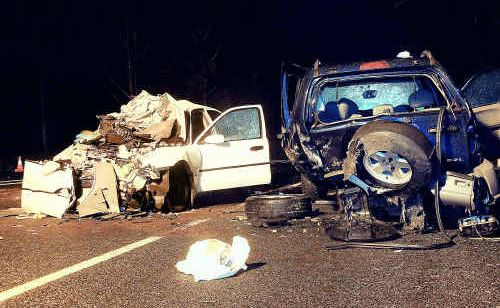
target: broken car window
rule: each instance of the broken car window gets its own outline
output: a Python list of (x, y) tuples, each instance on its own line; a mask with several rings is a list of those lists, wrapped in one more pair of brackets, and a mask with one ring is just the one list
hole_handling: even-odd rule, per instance
[(437, 106), (443, 104), (443, 99), (433, 83), (429, 78), (422, 76), (410, 76), (406, 77), (391, 77), (366, 79), (342, 82), (336, 82), (328, 83), (320, 89), (316, 107), (320, 121), (324, 123), (330, 123), (352, 117), (370, 116), (382, 113), (399, 112), (408, 112)]
[(464, 88), (463, 92), (466, 99), (473, 107), (476, 107), (490, 104), (495, 103), (500, 101), (500, 69), (496, 69), (479, 74), (471, 79)]
[(235, 110), (227, 114), (217, 122), (211, 130), (210, 134), (220, 134), (225, 136), (224, 141), (232, 141), (256, 139), (261, 137), (261, 128), (259, 112), (257, 108), (249, 108), (247, 109), (241, 109)]

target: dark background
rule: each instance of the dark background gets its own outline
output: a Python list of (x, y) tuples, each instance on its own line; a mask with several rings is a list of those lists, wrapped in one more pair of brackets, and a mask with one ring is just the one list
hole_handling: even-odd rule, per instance
[[(348, 1), (184, 1), (117, 1), (113, 3), (82, 1), (0, 1), (0, 90), (0, 172), (13, 167), (17, 155), (29, 158), (38, 158), (57, 153), (71, 143), (81, 129), (95, 129), (97, 125), (96, 115), (119, 110), (120, 105), (128, 101), (128, 96), (144, 89), (154, 94), (168, 92), (178, 99), (183, 98), (222, 109), (235, 105), (257, 102), (263, 104), (267, 115), (270, 136), (274, 136), (279, 125), (279, 75), (281, 61), (291, 61), (309, 65), (317, 58), (336, 63), (394, 57), (400, 50), (410, 50), (415, 57), (424, 49), (430, 49), (452, 76), (458, 86), (481, 67), (498, 64), (499, 14), (495, 1), (427, 1), (405, 0), (379, 1), (358, 0)], [(42, 131), (42, 116), (46, 118), (46, 142), (44, 146)]]

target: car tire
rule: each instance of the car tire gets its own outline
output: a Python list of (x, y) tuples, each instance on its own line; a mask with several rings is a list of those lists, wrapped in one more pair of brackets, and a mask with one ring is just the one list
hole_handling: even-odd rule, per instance
[[(379, 121), (366, 124), (356, 131), (349, 146), (347, 162), (351, 161), (355, 164), (358, 177), (372, 185), (378, 187), (389, 188), (395, 190), (400, 194), (412, 194), (430, 183), (434, 175), (435, 165), (435, 160), (433, 157), (433, 145), (419, 130), (407, 124), (394, 122)], [(370, 169), (372, 159), (375, 155), (389, 156), (382, 158), (387, 162), (383, 166), (383, 172), (379, 172), (377, 177), (376, 168)], [(400, 163), (405, 167), (399, 170), (394, 171), (394, 167), (387, 168), (387, 166), (393, 166)], [(376, 160), (374, 166), (380, 165)], [(406, 173), (400, 170), (409, 169)], [(392, 165), (389, 161), (393, 162), (398, 161)]]
[(194, 201), (194, 191), (190, 179), (189, 175), (184, 167), (175, 166), (169, 171), (169, 175), (170, 183), (169, 190), (165, 196), (164, 211), (167, 212), (179, 212), (188, 209), (192, 208)]
[(312, 201), (313, 201), (324, 198), (326, 195), (326, 189), (322, 187), (317, 185), (307, 178), (305, 175), (301, 174), (302, 193), (310, 197)]
[(254, 226), (260, 227), (263, 226), (265, 227), (271, 224), (282, 224), (291, 219), (303, 218), (311, 213), (312, 209), (311, 197), (301, 194), (288, 194), (286, 195), (260, 195), (248, 197), (245, 201), (245, 212), (250, 223)]

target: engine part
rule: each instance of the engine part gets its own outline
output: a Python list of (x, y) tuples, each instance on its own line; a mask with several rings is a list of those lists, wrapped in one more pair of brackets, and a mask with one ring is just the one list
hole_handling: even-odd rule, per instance
[(326, 234), (333, 240), (348, 242), (350, 241), (359, 242), (383, 241), (392, 240), (400, 237), (400, 235), (395, 227), (389, 224), (384, 224), (380, 222), (376, 222), (360, 219), (356, 219), (349, 222), (343, 219), (330, 222), (325, 229)]
[(366, 213), (368, 205), (367, 196), (360, 188), (356, 187), (351, 187), (353, 188), (339, 189), (337, 190), (336, 195), (337, 199), (337, 203), (340, 209), (345, 209), (349, 204), (349, 207), (353, 212), (361, 214), (370, 214)]
[[(439, 198), (442, 204), (450, 206), (459, 206), (464, 207), (470, 210), (482, 209), (485, 206), (491, 201), (491, 197), (488, 191), (488, 187), (483, 178), (478, 178), (471, 175), (462, 174), (448, 171), (445, 178), (444, 185), (441, 186), (439, 190)], [(435, 194), (435, 189), (431, 189), (432, 193)]]
[(459, 230), (463, 236), (473, 236), (477, 235), (482, 236), (490, 235), (494, 233), (498, 230), (499, 226), (499, 222), (494, 216), (490, 215), (482, 215), (478, 216), (472, 216), (464, 218), (458, 219), (458, 224)]

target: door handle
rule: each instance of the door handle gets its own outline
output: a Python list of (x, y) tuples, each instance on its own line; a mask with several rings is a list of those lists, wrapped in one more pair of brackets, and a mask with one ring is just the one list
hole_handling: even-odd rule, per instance
[(252, 146), (250, 149), (250, 151), (257, 151), (265, 149), (263, 148), (265, 147), (261, 145), (259, 146)]

